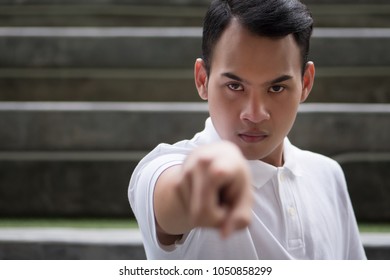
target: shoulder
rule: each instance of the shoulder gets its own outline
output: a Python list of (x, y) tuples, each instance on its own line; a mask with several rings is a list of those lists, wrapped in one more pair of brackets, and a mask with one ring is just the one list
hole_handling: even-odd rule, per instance
[(298, 162), (302, 169), (308, 172), (318, 174), (322, 174), (325, 176), (335, 176), (339, 179), (343, 179), (344, 175), (343, 171), (339, 163), (335, 160), (327, 156), (314, 152), (306, 150), (302, 150), (294, 146), (293, 145), (295, 160)]
[(153, 191), (156, 182), (159, 176), (167, 169), (173, 166), (182, 164), (187, 156), (193, 148), (194, 144), (189, 140), (183, 140), (172, 145), (164, 143), (160, 144), (140, 160), (140, 161), (134, 169), (131, 176), (128, 188), (128, 196), (130, 204), (134, 209), (137, 200), (144, 201), (145, 196), (150, 196)]
[(293, 151), (294, 149), (294, 154), (297, 158), (301, 160), (305, 160), (309, 163), (318, 163), (322, 164), (326, 166), (333, 167), (339, 166), (338, 162), (331, 158), (322, 154), (315, 152), (301, 149), (295, 146), (292, 146)]
[(170, 167), (170, 166), (179, 164), (183, 161), (190, 151), (183, 141), (173, 145), (167, 144), (160, 144), (150, 152), (143, 158), (141, 160), (135, 168), (131, 177), (129, 188), (129, 193), (137, 185), (143, 175), (145, 177), (143, 181), (145, 184), (145, 179), (152, 180), (153, 176), (160, 171), (160, 173), (165, 169)]
[(348, 197), (348, 193), (347, 182), (341, 166), (336, 160), (318, 153), (298, 149), (297, 158), (300, 171), (301, 169), (302, 179), (305, 184), (318, 193), (321, 193), (323, 197), (328, 197), (333, 205), (337, 205), (345, 207), (341, 205), (347, 205)]

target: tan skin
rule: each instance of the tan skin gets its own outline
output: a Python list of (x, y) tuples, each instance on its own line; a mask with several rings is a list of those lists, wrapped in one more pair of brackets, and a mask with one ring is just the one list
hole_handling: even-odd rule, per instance
[(210, 74), (208, 77), (202, 60), (198, 59), (195, 64), (195, 83), (200, 97), (208, 102), (211, 119), (219, 135), (224, 141), (195, 149), (187, 158), (183, 164), (172, 167), (163, 172), (156, 183), (154, 197), (154, 206), (159, 242), (165, 245), (172, 244), (195, 227), (210, 227), (219, 229), (223, 237), (248, 226), (251, 218), (252, 194), (251, 179), (246, 160), (260, 160), (275, 166), (283, 166), (283, 141), (294, 123), (299, 105), (306, 100), (312, 88), (315, 74), (314, 63), (308, 62), (303, 76), (300, 49), (291, 35), (276, 39), (254, 35), (240, 25), (237, 20), (233, 20), (224, 32), (214, 48)]

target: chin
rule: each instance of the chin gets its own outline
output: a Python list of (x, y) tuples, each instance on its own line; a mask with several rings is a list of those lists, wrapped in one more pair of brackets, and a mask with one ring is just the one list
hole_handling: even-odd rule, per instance
[(243, 153), (244, 157), (248, 160), (261, 160), (267, 156), (263, 154), (265, 153), (261, 153), (252, 151), (243, 151)]

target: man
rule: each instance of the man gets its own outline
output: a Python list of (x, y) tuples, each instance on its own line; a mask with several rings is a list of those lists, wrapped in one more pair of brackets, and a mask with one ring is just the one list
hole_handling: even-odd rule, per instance
[(288, 141), (287, 136), (295, 120), (299, 104), (306, 100), (312, 88), (315, 74), (314, 64), (307, 60), (313, 21), (306, 7), (297, 0), (269, 0), (229, 1), (215, 0), (211, 5), (205, 17), (203, 33), (203, 58), (195, 61), (195, 83), (200, 97), (208, 101), (210, 117), (206, 122), (205, 130), (195, 135), (193, 139), (179, 142), (173, 145), (161, 144), (140, 162), (133, 174), (129, 188), (129, 200), (142, 232), (148, 259), (365, 259), (364, 253), (342, 170), (336, 162), (326, 157), (296, 148)]

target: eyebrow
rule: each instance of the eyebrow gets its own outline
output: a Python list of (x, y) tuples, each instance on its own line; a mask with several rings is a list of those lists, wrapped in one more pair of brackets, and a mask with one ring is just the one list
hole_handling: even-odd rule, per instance
[(279, 77), (268, 82), (270, 84), (274, 84), (279, 83), (292, 79), (293, 77), (289, 75), (283, 75)]
[[(274, 79), (270, 81), (263, 83), (266, 84), (274, 84), (283, 82), (294, 78), (290, 75), (281, 75), (281, 76)], [(235, 80), (239, 82), (249, 83), (249, 82), (234, 74), (229, 72), (225, 72), (220, 75), (234, 80)]]
[(244, 82), (244, 83), (248, 82), (246, 81), (240, 77), (234, 74), (229, 72), (224, 72), (226, 73), (222, 73), (221, 76), (227, 77), (227, 78), (235, 80), (239, 82)]

